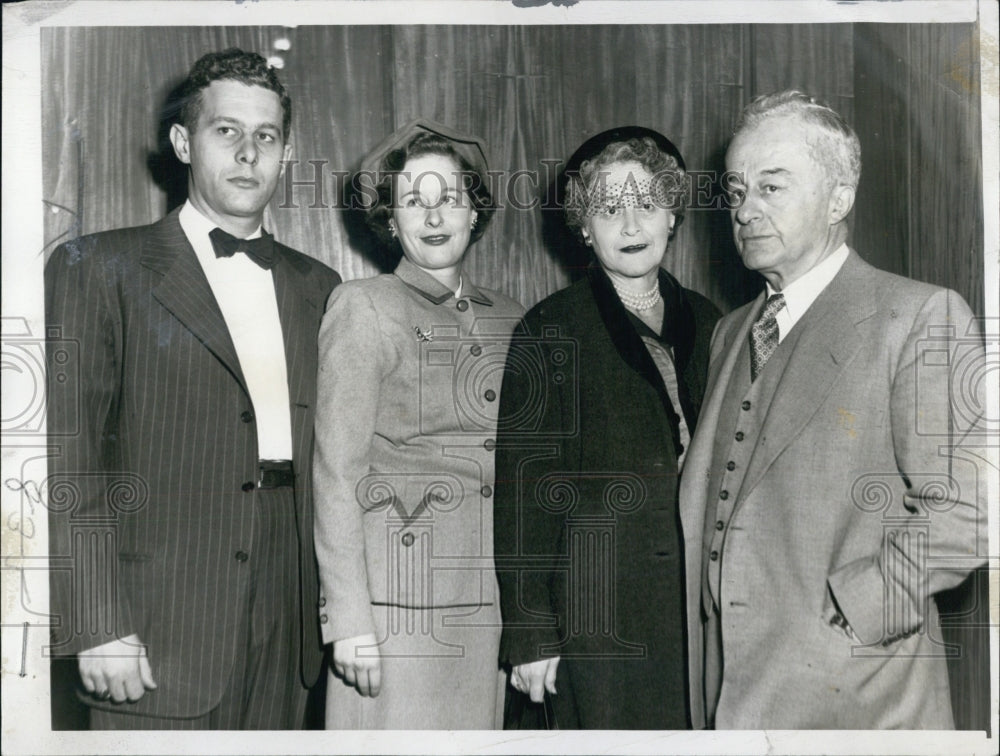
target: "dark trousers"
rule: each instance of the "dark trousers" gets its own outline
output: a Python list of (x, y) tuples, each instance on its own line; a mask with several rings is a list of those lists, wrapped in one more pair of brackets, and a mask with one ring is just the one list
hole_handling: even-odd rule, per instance
[[(215, 729), (278, 730), (301, 729), (304, 725), (308, 690), (302, 685), (300, 670), (299, 570), (298, 553), (299, 548), (292, 488), (256, 491), (255, 500), (254, 536), (249, 561), (251, 570), (248, 612), (239, 634), (232, 639), (237, 652), (230, 681), (217, 707), (202, 716), (186, 719), (152, 717), (129, 711), (129, 707), (91, 708), (90, 727), (95, 730), (200, 730)], [(146, 691), (146, 696), (156, 696), (158, 691)]]

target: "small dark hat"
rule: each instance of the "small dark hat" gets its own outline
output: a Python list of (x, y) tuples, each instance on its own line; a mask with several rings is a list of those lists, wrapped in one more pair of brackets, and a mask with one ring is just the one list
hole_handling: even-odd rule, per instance
[(679, 150), (668, 138), (656, 131), (648, 128), (637, 126), (620, 126), (605, 131), (591, 137), (582, 144), (571, 156), (564, 169), (566, 173), (579, 173), (581, 165), (585, 161), (594, 159), (608, 145), (615, 142), (622, 142), (635, 138), (640, 139), (644, 137), (650, 137), (663, 152), (674, 157), (682, 170), (686, 171), (686, 166)]
[(418, 118), (407, 123), (388, 136), (366, 155), (361, 164), (360, 169), (365, 172), (378, 172), (384, 160), (389, 153), (402, 147), (416, 135), (423, 132), (434, 134), (449, 140), (457, 153), (467, 160), (472, 167), (485, 176), (489, 163), (485, 142), (478, 137), (466, 134), (428, 119)]

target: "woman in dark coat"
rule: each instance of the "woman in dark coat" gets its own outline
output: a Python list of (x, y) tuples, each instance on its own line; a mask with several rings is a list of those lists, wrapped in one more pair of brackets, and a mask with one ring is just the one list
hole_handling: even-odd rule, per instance
[(547, 693), (548, 727), (600, 729), (682, 729), (690, 727), (687, 699), (683, 542), (677, 508), (678, 476), (702, 400), (711, 334), (719, 312), (705, 297), (684, 288), (660, 266), (688, 198), (688, 181), (680, 154), (671, 142), (653, 130), (627, 126), (597, 135), (585, 143), (567, 164), (566, 221), (595, 253), (584, 279), (542, 301), (527, 313), (511, 345), (502, 389), (496, 467), (495, 546), (504, 627), (500, 657), (512, 666), (511, 686), (540, 704)]

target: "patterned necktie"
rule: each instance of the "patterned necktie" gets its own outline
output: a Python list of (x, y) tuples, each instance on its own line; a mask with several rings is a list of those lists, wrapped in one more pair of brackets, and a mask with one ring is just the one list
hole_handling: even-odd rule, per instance
[(777, 293), (772, 295), (767, 299), (761, 315), (753, 325), (751, 329), (750, 339), (751, 343), (751, 377), (754, 382), (778, 344), (779, 330), (775, 314), (785, 306), (783, 294)]
[(266, 232), (262, 232), (261, 237), (253, 239), (239, 239), (219, 228), (215, 228), (209, 234), (216, 257), (231, 257), (238, 252), (243, 252), (254, 262), (263, 269), (268, 270), (274, 266), (273, 237)]

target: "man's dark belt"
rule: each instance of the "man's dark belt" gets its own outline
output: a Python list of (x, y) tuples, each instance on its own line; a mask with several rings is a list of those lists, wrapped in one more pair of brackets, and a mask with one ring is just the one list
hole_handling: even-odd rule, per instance
[(261, 460), (259, 466), (258, 489), (273, 489), (294, 486), (294, 478), (293, 463), (289, 460)]

